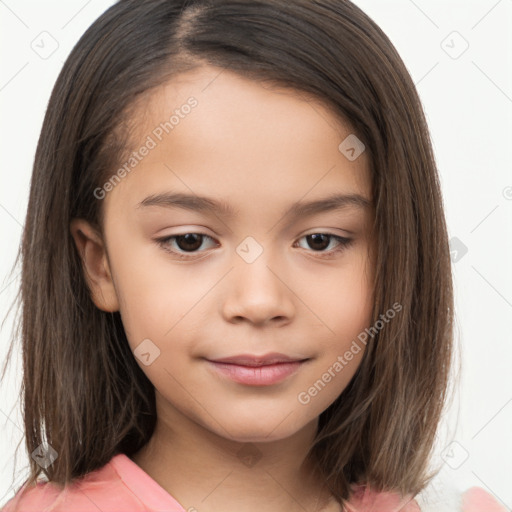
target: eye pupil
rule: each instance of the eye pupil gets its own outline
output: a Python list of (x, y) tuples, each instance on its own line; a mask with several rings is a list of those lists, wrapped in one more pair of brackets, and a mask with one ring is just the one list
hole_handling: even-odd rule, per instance
[[(198, 234), (190, 233), (186, 233), (188, 234), (176, 236), (176, 243), (181, 250), (188, 251), (192, 251), (196, 250), (201, 247), (202, 241), (202, 235)], [(183, 247), (183, 241), (186, 244)], [(192, 244), (192, 247), (189, 245)]]
[[(315, 249), (321, 250), (326, 248), (329, 244), (329, 239), (330, 235), (328, 235), (320, 233), (314, 233), (316, 234), (307, 235), (308, 241), (309, 244), (313, 240), (313, 244), (312, 248)], [(314, 247), (314, 244), (320, 242), (320, 247)], [(322, 240), (323, 238), (323, 242), (322, 244)]]

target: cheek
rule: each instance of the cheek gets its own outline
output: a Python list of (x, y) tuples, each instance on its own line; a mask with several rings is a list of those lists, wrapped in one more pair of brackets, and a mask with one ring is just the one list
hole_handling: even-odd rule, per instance
[(165, 252), (153, 242), (137, 240), (130, 232), (123, 236), (118, 232), (112, 235), (111, 252), (111, 266), (120, 305), (120, 312), (130, 344), (133, 348), (144, 338), (165, 338), (175, 326), (179, 327), (184, 318), (205, 293), (206, 280), (198, 278), (198, 273), (190, 266), (170, 262)]
[(336, 279), (331, 276), (322, 289), (316, 288), (308, 296), (308, 305), (316, 305), (316, 311), (323, 324), (317, 334), (317, 359), (301, 380), (296, 401), (307, 415), (317, 415), (324, 411), (344, 390), (358, 369), (366, 349), (367, 336), (366, 331), (371, 325), (373, 301), (370, 284), (371, 275), (366, 275), (363, 265), (353, 267), (351, 272), (340, 273)]
[(326, 340), (326, 348), (339, 349), (343, 348), (343, 343), (365, 329), (371, 321), (373, 306), (373, 296), (371, 282), (372, 277), (368, 263), (364, 258), (364, 250), (359, 250), (340, 268), (310, 275), (305, 271), (305, 278), (301, 279), (300, 287), (294, 288), (310, 310), (309, 318), (322, 324), (322, 332), (317, 333)]

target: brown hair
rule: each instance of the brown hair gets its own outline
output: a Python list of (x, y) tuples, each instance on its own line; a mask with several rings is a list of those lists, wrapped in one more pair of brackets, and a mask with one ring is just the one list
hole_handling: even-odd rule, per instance
[(448, 240), (438, 176), (426, 120), (413, 81), (390, 40), (368, 16), (347, 0), (122, 0), (111, 7), (92, 24), (69, 55), (52, 92), (36, 152), (26, 222), (18, 258), (22, 258), (21, 300), (22, 314), (20, 319), (24, 375), (22, 393), (26, 448), (29, 454), (44, 441), (52, 445), (59, 457), (45, 470), (30, 458), (30, 484), (43, 472), (50, 481), (64, 484), (104, 465), (117, 453), (134, 454), (151, 439), (156, 419), (154, 390), (130, 350), (119, 314), (100, 311), (92, 302), (80, 258), (69, 229), (71, 218), (85, 218), (102, 232), (102, 202), (94, 199), (94, 190), (110, 178), (127, 150), (128, 130), (131, 108), (141, 96), (179, 73), (206, 63), (234, 71), (253, 80), (264, 80), (307, 93), (329, 105), (333, 112), (352, 127), (369, 154), (375, 211), (373, 234), (377, 249), (373, 319), (397, 301), (403, 307), (400, 314), (369, 340), (362, 362), (348, 386), (320, 416), (317, 437), (310, 453), (340, 504), (350, 496), (350, 484), (362, 482), (374, 488), (416, 494), (430, 481), (429, 463), (437, 428), (446, 400), (452, 352), (453, 294)]

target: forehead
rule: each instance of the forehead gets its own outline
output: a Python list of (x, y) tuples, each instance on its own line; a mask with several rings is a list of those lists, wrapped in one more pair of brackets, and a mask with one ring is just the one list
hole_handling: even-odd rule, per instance
[[(307, 200), (324, 193), (357, 193), (369, 198), (371, 194), (367, 154), (363, 151), (356, 159), (347, 159), (346, 146), (355, 136), (350, 126), (333, 113), (325, 104), (302, 92), (250, 80), (230, 71), (208, 66), (181, 74), (152, 91), (139, 101), (130, 121), (132, 125), (132, 146), (137, 156), (123, 178), (107, 196), (107, 203), (122, 198), (123, 207), (135, 207), (145, 197), (172, 190), (182, 193), (212, 196), (232, 205), (238, 211), (261, 209), (262, 204), (295, 203), (303, 197)], [(119, 162), (120, 167), (128, 162)]]

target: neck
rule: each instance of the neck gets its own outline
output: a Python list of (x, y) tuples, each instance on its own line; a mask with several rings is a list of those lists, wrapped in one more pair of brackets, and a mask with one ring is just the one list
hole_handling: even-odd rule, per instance
[(239, 510), (259, 512), (303, 511), (312, 512), (339, 510), (337, 503), (333, 501), (325, 486), (321, 482), (318, 473), (306, 459), (317, 428), (317, 419), (309, 424), (289, 438), (268, 442), (246, 442), (234, 441), (211, 432), (173, 408), (166, 406), (164, 410), (158, 410), (158, 392), (157, 403), (158, 419), (154, 433), (147, 445), (133, 456), (132, 460), (180, 503), (185, 510), (207, 512)]

